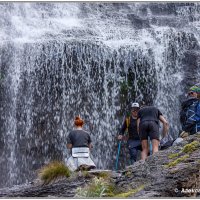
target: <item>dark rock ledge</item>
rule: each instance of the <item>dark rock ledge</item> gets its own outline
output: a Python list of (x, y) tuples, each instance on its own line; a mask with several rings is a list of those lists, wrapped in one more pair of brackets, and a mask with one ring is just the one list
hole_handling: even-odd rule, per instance
[[(199, 196), (200, 192), (200, 134), (196, 134), (187, 138), (187, 139), (175, 146), (171, 147), (166, 150), (159, 152), (153, 156), (149, 156), (145, 162), (139, 161), (123, 170), (118, 173), (114, 172), (111, 172), (111, 178), (116, 188), (117, 188), (122, 192), (127, 192), (135, 189), (135, 193), (130, 193), (127, 197), (140, 197), (144, 198), (157, 197), (194, 197)], [(43, 185), (40, 181), (36, 180), (32, 183), (11, 188), (5, 188), (0, 190), (0, 197), (70, 197), (74, 197), (76, 193), (76, 189), (79, 187), (84, 187), (91, 182), (91, 176), (86, 176), (79, 175), (65, 179), (58, 180), (48, 185)]]

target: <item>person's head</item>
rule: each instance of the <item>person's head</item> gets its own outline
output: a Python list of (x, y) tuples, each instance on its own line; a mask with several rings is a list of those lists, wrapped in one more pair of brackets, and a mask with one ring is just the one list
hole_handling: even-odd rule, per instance
[(84, 121), (78, 116), (76, 116), (74, 121), (74, 125), (77, 127), (82, 127), (84, 125)]
[(192, 97), (199, 98), (200, 94), (200, 87), (197, 86), (197, 85), (193, 85), (195, 86), (190, 87), (188, 94), (189, 97)]
[(135, 117), (137, 117), (137, 114), (140, 108), (139, 103), (135, 102), (133, 104), (132, 102), (131, 109), (131, 114)]

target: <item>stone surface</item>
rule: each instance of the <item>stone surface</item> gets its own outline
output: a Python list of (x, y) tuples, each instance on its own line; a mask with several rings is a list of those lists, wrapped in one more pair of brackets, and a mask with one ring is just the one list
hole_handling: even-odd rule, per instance
[[(134, 165), (126, 167), (127, 168), (118, 172), (113, 172), (109, 170), (96, 170), (89, 173), (97, 175), (102, 172), (106, 172), (113, 173), (111, 177), (114, 181), (116, 188), (123, 193), (135, 189), (138, 191), (133, 194), (129, 197), (142, 197), (146, 198), (155, 197), (193, 197), (199, 195), (198, 190), (200, 190), (200, 171), (199, 173), (200, 165), (200, 135), (197, 134), (189, 137), (180, 143), (165, 150), (159, 152), (152, 156), (149, 156), (144, 163), (144, 161), (137, 161)], [(5, 188), (0, 190), (0, 197), (74, 197), (78, 187), (83, 187), (91, 181), (91, 177), (78, 176), (73, 178), (58, 180), (55, 182), (48, 185), (43, 185), (39, 180), (26, 185), (17, 186), (13, 188)], [(182, 151), (185, 146), (195, 141), (196, 145), (192, 152), (186, 154)], [(172, 167), (167, 167), (167, 164), (185, 155), (185, 159), (178, 163)], [(178, 156), (171, 156), (173, 155), (178, 154)], [(137, 188), (143, 188), (138, 190)]]

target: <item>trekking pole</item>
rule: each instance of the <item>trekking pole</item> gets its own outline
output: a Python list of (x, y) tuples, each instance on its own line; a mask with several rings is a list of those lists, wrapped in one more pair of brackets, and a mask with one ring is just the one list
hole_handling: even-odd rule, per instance
[(118, 146), (118, 150), (116, 159), (116, 163), (115, 168), (117, 172), (118, 169), (118, 164), (120, 151), (122, 141), (120, 139)]
[[(115, 170), (117, 171), (118, 169), (118, 165), (119, 157), (121, 146), (122, 140), (120, 140), (118, 144), (118, 150), (116, 158)], [(125, 110), (126, 111), (125, 114), (127, 111), (127, 105), (128, 105), (127, 103)], [(126, 120), (126, 113), (124, 117)]]

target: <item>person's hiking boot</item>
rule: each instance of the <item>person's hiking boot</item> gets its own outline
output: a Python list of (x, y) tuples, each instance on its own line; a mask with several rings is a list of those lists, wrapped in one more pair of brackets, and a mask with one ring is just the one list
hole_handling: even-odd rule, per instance
[(184, 131), (182, 133), (181, 131), (180, 137), (183, 138), (184, 138), (189, 136), (189, 133)]

